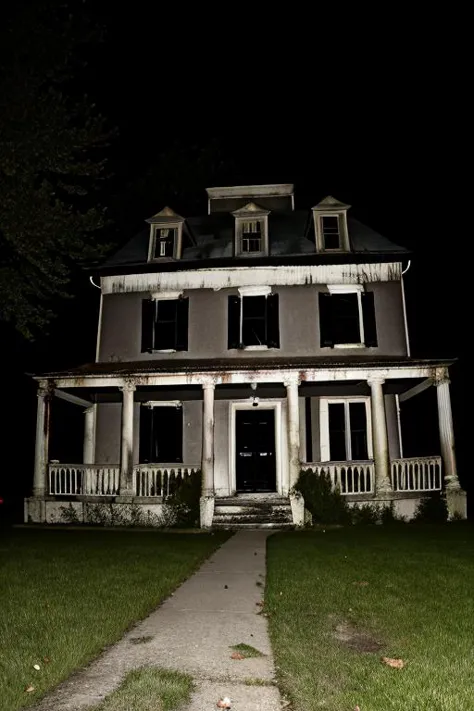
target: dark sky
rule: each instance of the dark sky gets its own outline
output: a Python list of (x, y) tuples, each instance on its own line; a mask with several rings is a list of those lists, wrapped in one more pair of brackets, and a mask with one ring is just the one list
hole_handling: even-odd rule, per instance
[[(227, 6), (166, 9), (156, 5), (154, 15), (140, 1), (121, 10), (117, 4), (85, 2), (84, 11), (105, 27), (103, 43), (83, 50), (90, 64), (77, 79), (77, 89), (86, 91), (119, 134), (108, 155), (113, 176), (102, 198), (115, 222), (110, 235), (120, 244), (142, 226), (143, 220), (167, 204), (185, 216), (206, 211), (205, 186), (273, 182), (295, 182), (296, 207), (309, 208), (328, 193), (352, 205), (353, 214), (389, 238), (414, 250), (413, 261), (406, 282), (412, 354), (431, 357), (455, 356), (461, 360), (453, 370), (453, 393), (459, 453), (464, 462), (467, 434), (462, 429), (467, 390), (468, 296), (469, 281), (466, 248), (472, 229), (465, 177), (467, 121), (463, 87), (462, 41), (458, 41), (445, 18), (412, 13), (408, 24), (403, 10), (385, 6), (379, 15), (342, 17), (336, 7), (325, 17), (317, 5), (303, 13), (287, 6), (258, 18), (254, 7)], [(6, 458), (19, 480), (31, 479), (35, 408), (34, 389), (22, 374), (93, 360), (99, 292), (90, 285), (86, 276), (78, 276), (74, 284), (75, 300), (58, 306), (59, 315), (49, 335), (28, 346), (9, 334), (5, 356), (12, 375), (7, 391), (11, 405), (7, 442), (22, 442), (21, 468), (17, 466), (19, 449), (10, 444)], [(424, 428), (423, 410), (412, 425)]]

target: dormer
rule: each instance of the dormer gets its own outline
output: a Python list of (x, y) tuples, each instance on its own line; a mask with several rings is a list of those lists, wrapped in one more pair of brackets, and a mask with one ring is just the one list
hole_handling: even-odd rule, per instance
[(182, 252), (182, 237), (184, 218), (180, 216), (168, 207), (165, 208), (150, 218), (146, 220), (150, 225), (150, 235), (149, 242), (148, 261), (163, 261), (180, 259)]
[(253, 202), (250, 202), (242, 207), (232, 212), (235, 219), (234, 242), (234, 254), (239, 257), (268, 256), (268, 216), (271, 212)]
[(312, 208), (313, 213), (316, 248), (317, 252), (345, 252), (350, 251), (350, 244), (347, 223), (347, 212), (351, 205), (342, 203), (331, 196), (327, 196), (322, 201)]

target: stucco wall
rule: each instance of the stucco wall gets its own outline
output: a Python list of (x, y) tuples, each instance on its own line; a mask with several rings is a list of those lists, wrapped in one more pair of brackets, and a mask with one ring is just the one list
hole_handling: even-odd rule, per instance
[[(197, 289), (183, 293), (189, 300), (189, 335), (188, 350), (171, 354), (141, 353), (141, 301), (148, 297), (148, 293), (107, 294), (103, 299), (102, 324), (99, 357), (100, 361), (120, 361), (225, 357), (230, 358), (255, 358), (255, 352), (237, 349), (227, 350), (227, 322), (228, 296), (239, 292), (235, 289), (224, 289), (217, 291), (210, 289)], [(290, 356), (341, 356), (341, 349), (320, 348), (318, 304), (318, 292), (326, 289), (323, 285), (310, 285), (306, 286), (277, 287), (273, 290), (279, 294), (280, 322), (280, 348), (257, 352), (259, 357)], [(405, 355), (406, 351), (400, 282), (369, 283), (366, 288), (374, 292), (378, 342), (378, 348), (348, 350), (344, 348), (343, 355)]]

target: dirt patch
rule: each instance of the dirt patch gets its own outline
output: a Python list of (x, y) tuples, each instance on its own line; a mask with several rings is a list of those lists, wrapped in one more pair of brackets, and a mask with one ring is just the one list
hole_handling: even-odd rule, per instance
[(153, 640), (153, 636), (143, 636), (139, 637), (133, 637), (128, 639), (129, 643), (137, 645), (138, 644), (145, 644), (150, 642)]
[(362, 653), (371, 653), (378, 652), (383, 646), (383, 644), (376, 640), (374, 637), (367, 633), (359, 630), (348, 622), (342, 622), (337, 625), (333, 633), (333, 636), (347, 647), (355, 651)]

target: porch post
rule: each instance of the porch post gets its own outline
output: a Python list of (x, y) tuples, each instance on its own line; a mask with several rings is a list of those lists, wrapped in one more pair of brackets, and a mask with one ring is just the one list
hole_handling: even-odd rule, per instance
[(96, 405), (92, 405), (85, 409), (84, 412), (85, 419), (84, 424), (83, 464), (94, 464), (95, 454), (95, 442), (96, 420)]
[(372, 434), (374, 454), (375, 474), (375, 494), (386, 494), (392, 491), (390, 475), (390, 465), (384, 394), (383, 388), (384, 378), (377, 376), (372, 376), (368, 379), (368, 383), (371, 389), (371, 406)]
[(435, 381), (437, 396), (438, 414), (440, 441), (441, 452), (444, 468), (444, 477), (446, 489), (457, 490), (461, 489), (457, 473), (453, 422), (448, 374), (446, 369), (440, 369), (441, 372), (437, 374)]
[(214, 399), (215, 383), (211, 382), (206, 382), (202, 384), (203, 392), (202, 434), (202, 460), (201, 464), (202, 480), (202, 492), (203, 496), (214, 496)]
[(134, 393), (137, 387), (132, 383), (127, 383), (121, 388), (123, 395), (121, 429), (121, 459), (120, 482), (120, 496), (134, 496), (133, 475), (133, 427), (134, 405)]
[(287, 379), (284, 383), (287, 390), (287, 425), (288, 447), (289, 469), (289, 487), (290, 491), (297, 482), (300, 470), (300, 435), (299, 412), (299, 402), (298, 398), (299, 376), (295, 374), (294, 376)]
[(34, 470), (33, 497), (44, 497), (49, 490), (48, 481), (48, 461), (51, 395), (46, 381), (40, 384), (37, 394), (37, 415)]

